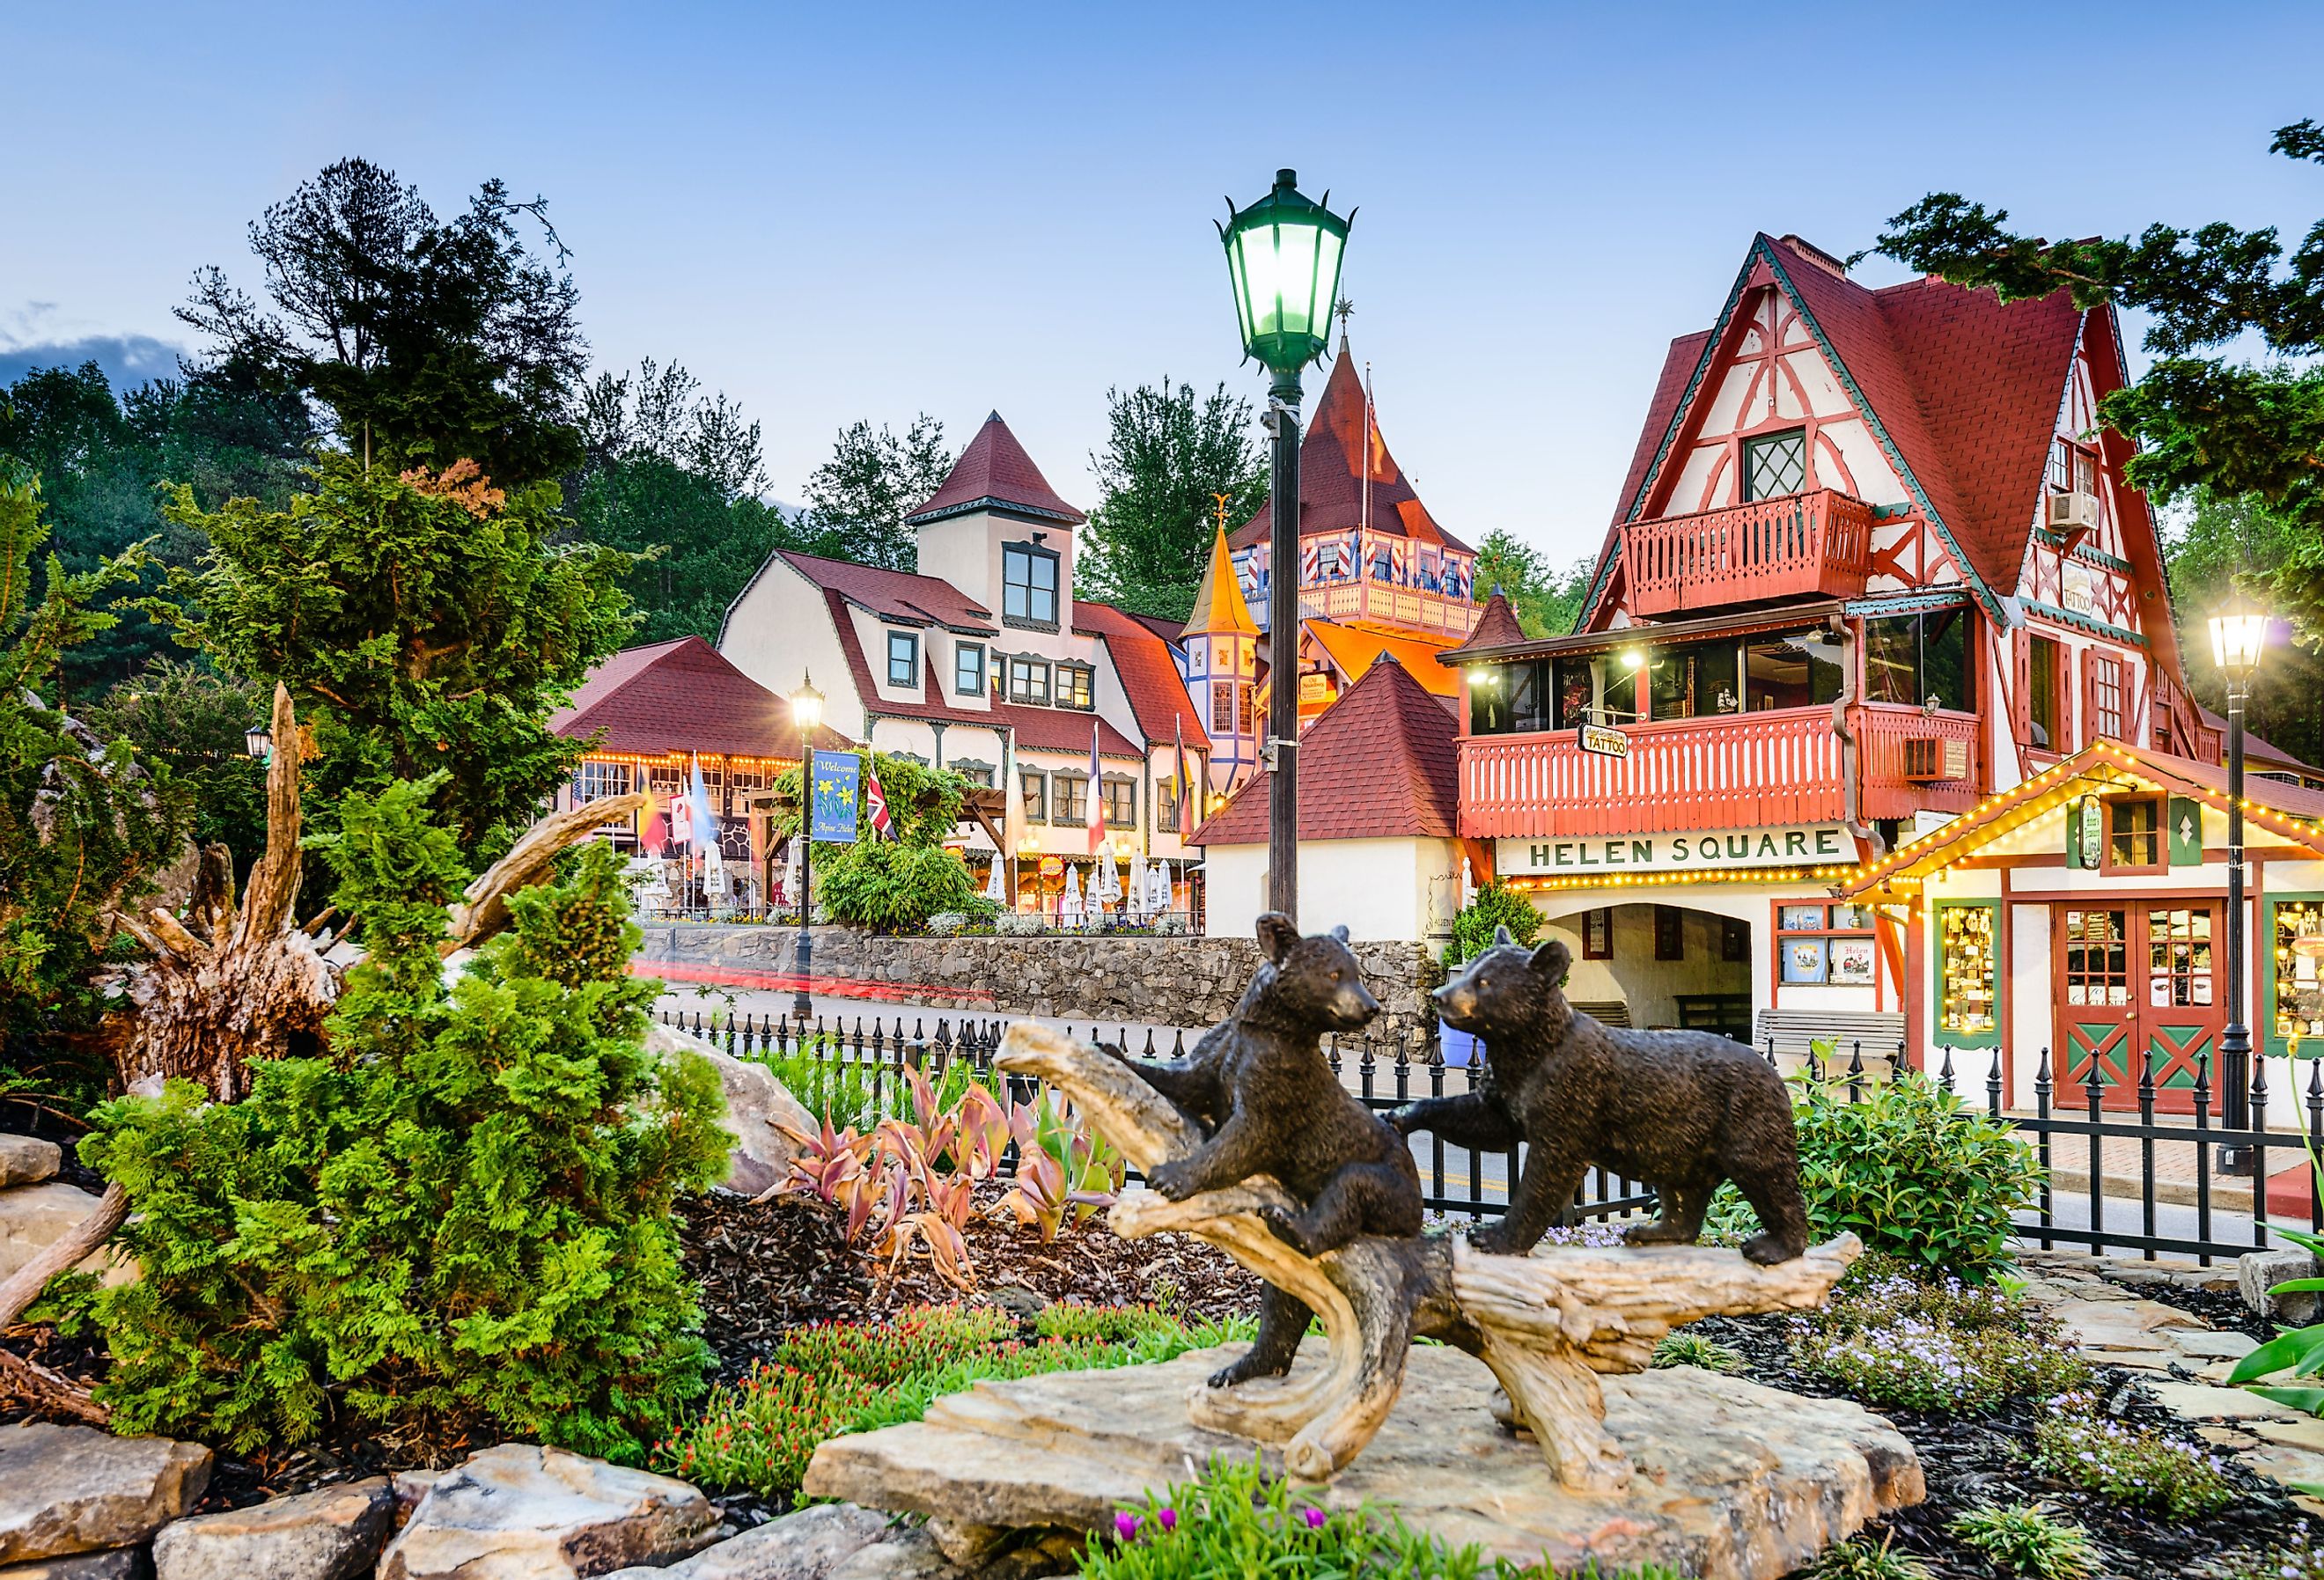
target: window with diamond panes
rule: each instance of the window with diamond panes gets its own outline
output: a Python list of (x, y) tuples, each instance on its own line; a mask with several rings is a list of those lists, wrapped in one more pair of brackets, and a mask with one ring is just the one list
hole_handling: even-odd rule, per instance
[(1749, 501), (1776, 497), (1799, 492), (1804, 485), (1805, 432), (1802, 430), (1747, 439), (1743, 447), (1745, 500)]

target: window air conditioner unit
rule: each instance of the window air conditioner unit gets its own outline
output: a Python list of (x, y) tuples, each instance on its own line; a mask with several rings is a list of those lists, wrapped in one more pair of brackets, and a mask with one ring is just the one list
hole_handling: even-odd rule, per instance
[(1904, 778), (1910, 781), (1932, 782), (1955, 781), (1968, 778), (1968, 744), (1962, 740), (1926, 737), (1904, 740)]
[(2073, 491), (2049, 494), (2047, 524), (2052, 530), (2059, 531), (2089, 531), (2096, 530), (2098, 522), (2097, 496), (2089, 492)]

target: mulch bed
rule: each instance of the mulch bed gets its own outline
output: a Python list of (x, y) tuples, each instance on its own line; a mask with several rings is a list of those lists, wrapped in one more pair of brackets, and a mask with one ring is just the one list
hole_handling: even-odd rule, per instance
[[(2040, 1400), (2013, 1400), (1994, 1416), (1943, 1416), (1873, 1406), (1914, 1445), (1927, 1482), (1927, 1500), (1868, 1529), (1871, 1540), (1889, 1533), (1893, 1550), (1922, 1558), (1936, 1575), (1987, 1577), (2000, 1574), (1946, 1529), (1955, 1517), (1983, 1503), (2040, 1500), (2085, 1528), (2100, 1549), (2099, 1574), (2131, 1580), (2181, 1580), (2209, 1572), (2225, 1558), (2253, 1557), (2287, 1540), (2308, 1517), (2281, 1487), (2227, 1460), (2226, 1473), (2239, 1491), (2238, 1501), (2209, 1517), (2189, 1520), (2148, 1511), (2038, 1475), (2028, 1468), (2034, 1426), (2047, 1407)], [(1803, 1395), (1843, 1398), (1846, 1393), (1792, 1363), (1786, 1315), (1702, 1319), (1687, 1329), (1729, 1345), (1747, 1356), (1743, 1377)], [(2164, 1428), (2184, 1440), (2194, 1440), (2191, 1428), (2146, 1398), (2135, 1373), (2102, 1366), (2097, 1370), (2105, 1412), (2135, 1426)]]
[(719, 1380), (741, 1376), (793, 1326), (825, 1320), (877, 1320), (915, 1305), (997, 1302), (1019, 1309), (1047, 1303), (1101, 1305), (1157, 1303), (1185, 1316), (1212, 1317), (1257, 1313), (1260, 1280), (1218, 1250), (1186, 1236), (1173, 1234), (1125, 1242), (1095, 1218), (1063, 1231), (1047, 1245), (1011, 1218), (988, 1215), (1005, 1188), (990, 1182), (978, 1189), (979, 1213), (964, 1233), (976, 1286), (964, 1291), (943, 1280), (921, 1249), (894, 1270), (868, 1255), (869, 1234), (856, 1248), (844, 1243), (844, 1215), (821, 1200), (792, 1197), (760, 1203), (722, 1191), (682, 1205), (680, 1233), (687, 1269), (703, 1286), (706, 1336), (720, 1356)]

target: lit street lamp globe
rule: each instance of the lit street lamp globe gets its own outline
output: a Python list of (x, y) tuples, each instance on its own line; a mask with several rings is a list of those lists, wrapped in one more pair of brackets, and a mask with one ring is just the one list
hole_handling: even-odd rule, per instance
[(1352, 217), (1342, 218), (1296, 190), (1296, 171), (1279, 169), (1272, 191), (1219, 226), (1229, 263), (1245, 353), (1279, 375), (1293, 374), (1321, 356), (1326, 346), (1328, 322), (1337, 294), (1344, 244)]
[(808, 736), (819, 722), (825, 695), (812, 686), (811, 677), (803, 676), (803, 686), (788, 697), (794, 723), (800, 734), (804, 750)]
[(2247, 679), (2259, 668), (2270, 618), (2264, 613), (2252, 611), (2239, 600), (2209, 619), (2208, 623), (2215, 661), (2223, 673), (2236, 679)]

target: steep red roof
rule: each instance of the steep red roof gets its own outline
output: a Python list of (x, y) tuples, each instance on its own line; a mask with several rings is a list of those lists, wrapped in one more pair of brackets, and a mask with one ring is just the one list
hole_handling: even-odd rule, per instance
[[(1367, 442), (1366, 395), (1345, 338), (1300, 446), (1300, 534), (1349, 531), (1362, 522)], [(1370, 517), (1373, 530), (1466, 551), (1470, 547), (1437, 526), (1387, 448), (1375, 415), (1370, 430)], [(1240, 550), (1265, 541), (1271, 516), (1264, 504), (1255, 516), (1230, 538), (1231, 546)]]
[[(1732, 300), (1740, 301), (1752, 285), (1775, 282), (1791, 296), (1821, 336), (1945, 534), (1959, 547), (1971, 576), (1997, 595), (2015, 591), (2038, 502), (2043, 471), (2082, 319), (2064, 294), (2004, 304), (1993, 294), (1928, 278), (1871, 291), (1846, 278), (1828, 258), (1795, 238), (1756, 236)], [(1601, 585), (1593, 589), (1593, 612), (1604, 596), (1602, 582), (1620, 527), (1646, 499), (1714, 331), (1703, 331), (1672, 342), (1600, 557)]]
[(943, 579), (789, 550), (779, 550), (778, 556), (825, 593), (861, 607), (888, 622), (919, 626), (936, 625), (970, 634), (989, 635), (997, 632), (990, 611)]
[(908, 525), (988, 508), (1004, 508), (1070, 524), (1084, 522), (1087, 518), (1055, 493), (1024, 448), (995, 410), (968, 445), (936, 494), (904, 518)]
[(1077, 598), (1073, 606), (1074, 631), (1102, 640), (1143, 735), (1152, 742), (1169, 742), (1182, 737), (1188, 749), (1208, 749), (1208, 738), (1167, 642), (1139, 618), (1110, 604)]
[[(595, 744), (600, 751), (637, 753), (691, 752), (797, 760), (801, 747), (787, 700), (750, 679), (700, 637), (690, 637), (622, 651), (601, 662), (575, 691), (572, 706), (552, 716), (549, 727), (564, 737), (586, 740), (604, 733)], [(850, 743), (828, 728), (818, 727), (815, 745), (843, 749)]]
[(1524, 642), (1528, 639), (1505, 595), (1496, 587), (1486, 604), (1477, 624), (1465, 640), (1442, 655), (1440, 662), (1452, 663), (1459, 654), (1467, 651)]
[[(1456, 725), (1447, 710), (1390, 656), (1376, 663), (1307, 728), (1300, 743), (1298, 837), (1303, 841), (1386, 837), (1454, 837), (1457, 783)], [(1192, 843), (1201, 845), (1264, 844), (1268, 835), (1268, 779), (1264, 773), (1250, 781), (1220, 812), (1199, 827)]]

